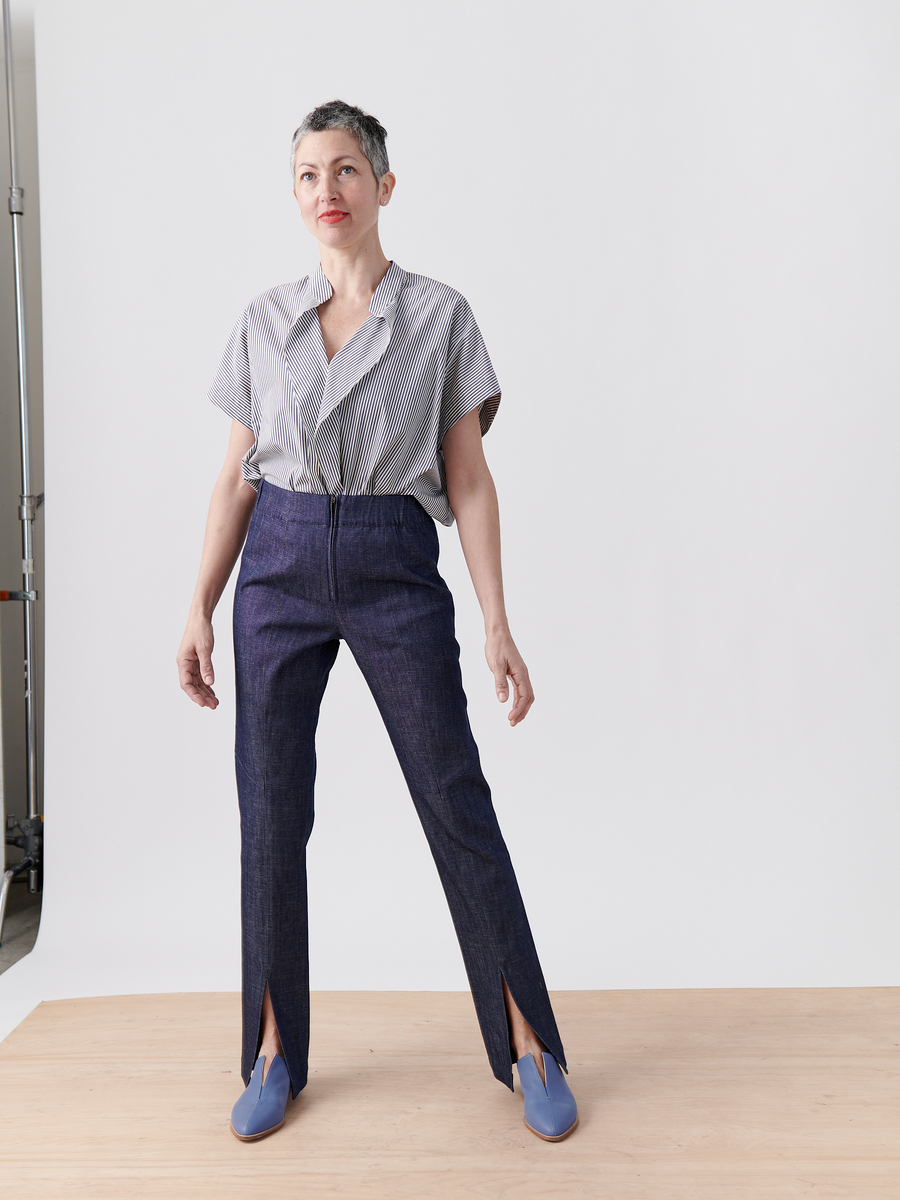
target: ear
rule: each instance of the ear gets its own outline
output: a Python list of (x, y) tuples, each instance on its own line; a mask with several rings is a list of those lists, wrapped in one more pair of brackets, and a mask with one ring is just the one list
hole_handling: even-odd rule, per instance
[(396, 178), (392, 171), (384, 174), (379, 182), (379, 202), (382, 206), (386, 205), (389, 201), (396, 184)]

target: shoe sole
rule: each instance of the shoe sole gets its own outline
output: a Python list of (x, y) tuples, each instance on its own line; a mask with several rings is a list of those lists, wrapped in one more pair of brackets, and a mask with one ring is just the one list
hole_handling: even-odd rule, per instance
[(237, 1133), (232, 1125), (230, 1125), (230, 1130), (237, 1139), (243, 1142), (253, 1142), (261, 1139), (279, 1130), (285, 1123), (284, 1118), (280, 1123), (268, 1129), (253, 1135), (241, 1135)]
[(544, 1135), (529, 1125), (527, 1121), (523, 1122), (528, 1129), (536, 1136), (548, 1142), (560, 1142), (569, 1136), (577, 1127), (579, 1123), (579, 1117), (576, 1118), (572, 1125), (562, 1134), (554, 1136)]

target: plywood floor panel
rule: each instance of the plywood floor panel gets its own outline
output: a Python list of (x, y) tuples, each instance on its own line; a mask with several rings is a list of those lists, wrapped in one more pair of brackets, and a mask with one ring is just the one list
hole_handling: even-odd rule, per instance
[(900, 1199), (900, 988), (555, 993), (553, 998), (570, 1058), (571, 1082), (580, 1104), (581, 1126), (569, 1140), (553, 1145), (534, 1138), (522, 1125), (521, 1101), (491, 1077), (467, 993), (314, 993), (310, 1084), (290, 1109), (281, 1132), (256, 1144), (241, 1144), (228, 1133), (229, 1109), (242, 1087), (237, 1070), (240, 998), (232, 993), (109, 997), (41, 1004), (0, 1046), (0, 1177), (17, 1197), (253, 1199), (257, 1197), (350, 1197), (354, 1200), (577, 1200), (777, 1200), (805, 1196), (876, 1200)]

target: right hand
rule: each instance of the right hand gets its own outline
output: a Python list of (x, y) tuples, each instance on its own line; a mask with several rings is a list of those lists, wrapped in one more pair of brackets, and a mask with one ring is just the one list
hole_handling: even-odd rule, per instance
[(180, 685), (193, 702), (202, 707), (216, 708), (219, 702), (213, 690), (214, 674), (211, 657), (214, 643), (212, 624), (208, 618), (192, 616), (189, 620), (176, 657)]

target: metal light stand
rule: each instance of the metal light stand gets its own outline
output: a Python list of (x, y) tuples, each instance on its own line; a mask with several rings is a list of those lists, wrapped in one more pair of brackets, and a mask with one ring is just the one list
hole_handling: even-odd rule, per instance
[(18, 601), (24, 604), (24, 669), (27, 759), (26, 764), (27, 814), (24, 818), (7, 817), (6, 843), (21, 847), (26, 855), (19, 863), (4, 872), (0, 889), (0, 935), (1, 939), (9, 887), (15, 877), (27, 870), (29, 892), (39, 891), (42, 871), (42, 819), (39, 788), (37, 730), (36, 600), (34, 565), (34, 519), (44, 497), (32, 494), (26, 359), (25, 315), (23, 283), (23, 248), (21, 224), (24, 213), (24, 189), (18, 184), (10, 13), (8, 0), (2, 0), (9, 132), (10, 166), (9, 210), (12, 221), (13, 253), (16, 317), (22, 490), (18, 512), (22, 533), (22, 557), (23, 589), (14, 591), (0, 591), (0, 601)]

